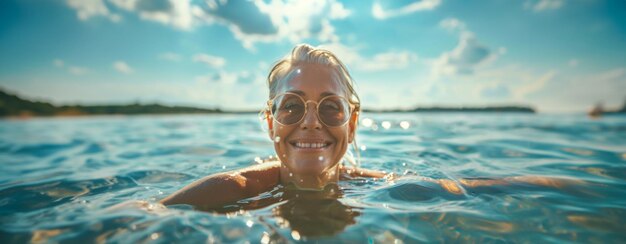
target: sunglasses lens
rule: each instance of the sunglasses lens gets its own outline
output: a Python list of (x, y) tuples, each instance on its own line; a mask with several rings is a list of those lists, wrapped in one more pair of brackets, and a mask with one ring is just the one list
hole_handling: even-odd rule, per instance
[(287, 125), (293, 124), (299, 121), (304, 116), (305, 110), (305, 105), (303, 101), (298, 96), (291, 94), (283, 94), (275, 97), (272, 107), (272, 113), (274, 117), (278, 122), (282, 124)]
[(319, 109), (318, 113), (321, 120), (328, 126), (338, 126), (342, 125), (349, 119), (349, 115), (350, 111), (349, 104), (347, 100), (343, 98), (335, 96), (330, 96), (332, 97), (327, 97), (322, 100), (319, 105)]

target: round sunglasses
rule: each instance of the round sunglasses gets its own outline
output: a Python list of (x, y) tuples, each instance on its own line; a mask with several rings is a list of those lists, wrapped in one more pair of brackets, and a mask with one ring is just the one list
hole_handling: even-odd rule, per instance
[(299, 95), (295, 93), (287, 92), (278, 95), (268, 101), (268, 108), (273, 118), (280, 124), (285, 126), (300, 123), (306, 114), (309, 103), (314, 103), (316, 106), (316, 110), (318, 118), (325, 126), (331, 127), (342, 126), (346, 124), (350, 117), (352, 107), (352, 103), (348, 101), (348, 99), (338, 95), (332, 95), (324, 97), (318, 102), (310, 100), (306, 101)]

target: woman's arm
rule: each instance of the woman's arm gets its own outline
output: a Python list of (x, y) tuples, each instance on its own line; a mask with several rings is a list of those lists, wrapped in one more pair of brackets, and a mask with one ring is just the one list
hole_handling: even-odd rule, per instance
[(350, 167), (346, 167), (342, 165), (340, 168), (343, 176), (345, 172), (348, 177), (354, 178), (352, 177), (358, 177), (377, 178), (392, 177), (394, 173), (388, 173), (380, 171), (367, 169)]
[(558, 188), (574, 185), (581, 185), (585, 184), (585, 181), (576, 179), (557, 177), (541, 176), (529, 175), (527, 176), (517, 176), (501, 178), (487, 179), (480, 179), (482, 178), (474, 179), (470, 178), (457, 180), (459, 182), (448, 179), (430, 179), (426, 178), (426, 180), (438, 183), (440, 185), (450, 193), (459, 194), (463, 194), (463, 187), (468, 188), (473, 188), (495, 186), (508, 185), (518, 183), (522, 183), (534, 185)]
[(585, 181), (577, 179), (558, 177), (545, 176), (530, 175), (518, 176), (508, 177), (497, 179), (473, 179), (471, 178), (458, 180), (463, 186), (472, 188), (489, 186), (506, 185), (518, 183), (530, 184), (534, 185), (550, 187), (557, 188), (561, 188), (573, 185), (582, 185), (586, 183)]
[(246, 198), (251, 197), (272, 189), (279, 183), (279, 172), (280, 162), (268, 162), (232, 172), (221, 173), (208, 176), (194, 182), (160, 201), (163, 205), (186, 204), (208, 208), (214, 208)]

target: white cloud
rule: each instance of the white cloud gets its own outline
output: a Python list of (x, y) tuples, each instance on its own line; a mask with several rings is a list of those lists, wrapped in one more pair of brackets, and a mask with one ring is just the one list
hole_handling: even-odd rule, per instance
[(400, 69), (408, 67), (408, 65), (417, 60), (417, 55), (407, 51), (402, 52), (386, 52), (377, 54), (372, 57), (371, 60), (363, 61), (358, 65), (360, 69), (371, 71), (391, 70), (396, 69)]
[(59, 59), (55, 59), (54, 61), (53, 59), (53, 65), (56, 67), (60, 67), (58, 68), (64, 67), (65, 64), (63, 60)]
[(569, 72), (560, 72), (554, 69), (542, 70), (537, 71), (521, 65), (507, 65), (509, 66), (491, 67), (481, 71), (472, 76), (456, 76), (424, 83), (419, 83), (415, 85), (413, 97), (417, 97), (422, 101), (429, 101), (433, 104), (470, 105), (509, 104), (531, 105), (540, 112), (554, 113), (571, 112), (584, 112), (598, 102), (605, 102), (607, 108), (614, 108), (623, 104), (625, 96), (623, 92), (626, 88), (626, 67), (616, 68), (593, 74), (585, 75)]
[(350, 14), (351, 12), (344, 7), (341, 3), (335, 2), (331, 2), (330, 7), (330, 16), (328, 16), (332, 19), (342, 19), (347, 18)]
[(294, 43), (299, 42), (306, 38), (317, 38), (323, 41), (339, 41), (335, 35), (329, 20), (340, 19), (348, 17), (350, 13), (342, 4), (333, 0), (319, 0), (317, 1), (288, 1), (290, 2), (274, 1), (266, 5), (262, 1), (257, 1), (260, 10), (268, 14), (270, 18), (278, 30), (278, 35), (287, 38)]
[(117, 61), (113, 63), (113, 66), (115, 70), (123, 74), (130, 74), (134, 72), (134, 71), (126, 62), (122, 61)]
[(301, 1), (275, 0), (267, 2), (262, 0), (244, 1), (207, 0), (203, 1), (181, 0), (107, 0), (113, 8), (108, 8), (104, 0), (68, 0), (68, 5), (76, 10), (80, 19), (85, 21), (93, 16), (106, 16), (116, 22), (121, 19), (120, 15), (111, 12), (123, 10), (139, 15), (142, 20), (159, 22), (180, 30), (190, 30), (199, 25), (209, 25), (220, 24), (228, 27), (236, 39), (240, 41), (245, 48), (253, 50), (255, 43), (264, 42), (275, 42), (287, 40), (294, 44), (302, 42), (306, 39), (316, 39), (322, 42), (335, 42), (339, 40), (331, 21), (348, 17), (351, 12), (336, 0), (321, 0)]
[(469, 33), (465, 33), (460, 36), (458, 45), (452, 50), (443, 54), (433, 62), (433, 72), (437, 75), (447, 75), (468, 74), (472, 74), (476, 68), (480, 66), (496, 59), (497, 55), (490, 50), (485, 46), (478, 42), (474, 35)]
[(197, 76), (195, 80), (199, 83), (218, 83), (233, 84), (237, 82), (238, 78), (238, 74), (236, 73), (223, 72), (219, 72), (217, 73), (200, 76)]
[(196, 14), (208, 24), (218, 23), (228, 26), (233, 35), (248, 49), (254, 50), (254, 44), (260, 42), (274, 42), (285, 40), (296, 43), (312, 38), (323, 42), (338, 41), (339, 39), (331, 22), (333, 20), (346, 18), (351, 13), (343, 5), (335, 0), (293, 1), (276, 0), (268, 2), (258, 0), (256, 1), (207, 1), (208, 7), (204, 9), (197, 9)]
[(432, 10), (441, 4), (442, 0), (421, 0), (396, 9), (385, 9), (379, 2), (375, 2), (372, 7), (372, 15), (377, 19), (385, 19), (409, 14), (420, 11)]
[(122, 9), (133, 12), (137, 12), (142, 19), (154, 21), (169, 25), (182, 30), (190, 30), (193, 26), (194, 22), (194, 18), (192, 10), (192, 6), (189, 0), (110, 0), (114, 5)]
[(625, 78), (624, 77), (626, 73), (626, 69), (624, 68), (617, 68), (615, 69), (609, 70), (592, 76), (592, 79), (599, 83), (604, 83), (623, 80), (619, 78)]
[(530, 94), (542, 90), (547, 84), (547, 83), (554, 79), (554, 78), (557, 73), (555, 70), (550, 70), (533, 81), (528, 83), (519, 85), (513, 89), (513, 94), (516, 99), (521, 100), (525, 98)]
[(363, 57), (356, 48), (347, 46), (340, 43), (331, 43), (329, 44), (320, 45), (319, 48), (326, 49), (333, 52), (340, 60), (350, 67), (357, 70), (373, 72), (378, 71), (393, 70), (402, 69), (417, 61), (417, 55), (409, 51), (388, 51), (375, 54), (371, 57)]
[(459, 39), (457, 46), (453, 50), (443, 53), (431, 62), (433, 74), (436, 76), (444, 75), (473, 74), (476, 69), (492, 62), (497, 59), (499, 55), (506, 53), (506, 48), (503, 47), (499, 48), (497, 52), (493, 52), (491, 49), (479, 42), (475, 36), (475, 34), (469, 31), (465, 23), (455, 18), (448, 18), (441, 21), (439, 25), (443, 28), (453, 32), (458, 33)]
[(181, 55), (180, 55), (176, 53), (171, 52), (167, 52), (165, 53), (161, 53), (158, 57), (159, 59), (164, 60), (176, 62), (180, 62), (182, 59)]
[(467, 31), (467, 28), (465, 23), (455, 18), (446, 18), (439, 23), (439, 26), (447, 30), (452, 31)]
[(540, 101), (545, 111), (564, 112), (582, 112), (593, 107), (597, 103), (601, 102), (607, 105), (606, 108), (615, 108), (622, 105), (625, 99), (626, 81), (626, 68), (622, 67), (599, 72), (594, 74), (581, 75), (566, 73), (561, 74), (554, 82), (550, 82), (546, 88), (544, 94), (535, 94), (531, 99)]
[(62, 69), (66, 67), (67, 67), (67, 72), (68, 72), (73, 75), (80, 76), (80, 75), (84, 75), (90, 72), (91, 71), (87, 68), (68, 64), (64, 61), (60, 59), (54, 59), (52, 63), (56, 67)]
[(90, 71), (86, 68), (77, 66), (69, 66), (68, 69), (69, 72), (74, 75), (83, 75), (88, 73)]
[(77, 15), (80, 20), (84, 21), (96, 16), (103, 16), (108, 18), (114, 22), (118, 22), (122, 19), (120, 15), (111, 13), (105, 4), (103, 0), (67, 0), (66, 2), (69, 6), (77, 11)]
[(215, 73), (199, 76), (195, 76), (195, 82), (203, 84), (251, 84), (264, 84), (265, 80), (264, 76), (257, 72), (253, 74), (249, 72), (245, 71), (237, 72), (228, 72), (223, 70)]
[(223, 67), (226, 63), (226, 61), (224, 58), (201, 53), (194, 55), (193, 60), (195, 62), (205, 63), (208, 66), (212, 68), (219, 68)]
[(525, 9), (530, 9), (535, 12), (539, 12), (549, 10), (557, 9), (561, 8), (564, 4), (564, 0), (527, 0), (524, 4)]

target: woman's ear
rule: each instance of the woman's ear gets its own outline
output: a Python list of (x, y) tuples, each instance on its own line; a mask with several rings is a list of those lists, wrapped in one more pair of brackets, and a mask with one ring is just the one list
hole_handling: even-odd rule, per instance
[(352, 143), (354, 140), (356, 130), (358, 125), (359, 113), (358, 111), (354, 111), (352, 114), (352, 115), (348, 124), (349, 128), (348, 143)]

